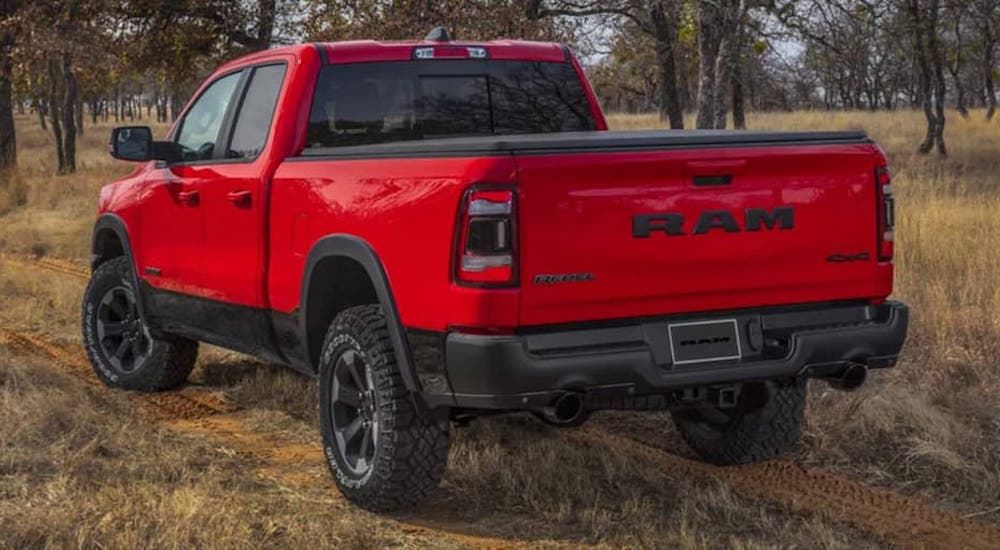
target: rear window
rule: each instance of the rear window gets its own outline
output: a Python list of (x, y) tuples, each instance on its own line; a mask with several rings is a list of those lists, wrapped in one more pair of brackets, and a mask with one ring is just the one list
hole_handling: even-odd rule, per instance
[(318, 148), (370, 144), (430, 138), (506, 134), (564, 132), (594, 130), (595, 126), (585, 92), (572, 66), (564, 63), (507, 61), (429, 60), (421, 61), (328, 65), (321, 70), (313, 100), (307, 138), (307, 148)]

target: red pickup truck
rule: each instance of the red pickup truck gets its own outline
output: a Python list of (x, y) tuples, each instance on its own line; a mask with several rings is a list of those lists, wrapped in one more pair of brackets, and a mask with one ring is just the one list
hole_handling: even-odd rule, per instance
[(577, 426), (593, 411), (612, 409), (667, 410), (696, 454), (719, 465), (773, 458), (794, 445), (799, 435), (809, 377), (849, 390), (864, 382), (868, 369), (894, 366), (906, 335), (908, 308), (892, 300), (893, 204), (889, 170), (881, 150), (860, 132), (607, 131), (605, 119), (578, 62), (564, 45), (517, 41), (455, 42), (440, 34), (412, 43), (363, 41), (293, 46), (253, 54), (223, 65), (199, 88), (165, 141), (153, 141), (149, 127), (115, 128), (109, 145), (113, 157), (141, 162), (132, 174), (102, 189), (93, 240), (93, 275), (83, 300), (83, 339), (97, 375), (110, 386), (139, 391), (164, 391), (186, 382), (201, 341), (250, 354), (318, 377), (322, 442), (338, 486), (350, 500), (375, 511), (415, 504), (436, 486), (446, 465), (450, 425), (492, 413), (527, 411), (557, 426)]

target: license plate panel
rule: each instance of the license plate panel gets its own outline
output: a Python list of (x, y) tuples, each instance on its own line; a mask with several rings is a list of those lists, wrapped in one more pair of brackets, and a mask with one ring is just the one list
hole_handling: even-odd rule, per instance
[(689, 322), (669, 324), (667, 328), (673, 365), (679, 365), (738, 360), (742, 357), (741, 344), (737, 321), (733, 319)]

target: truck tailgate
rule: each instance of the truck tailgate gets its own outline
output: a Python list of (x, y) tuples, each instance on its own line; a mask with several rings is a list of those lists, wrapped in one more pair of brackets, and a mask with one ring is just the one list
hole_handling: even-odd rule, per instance
[(533, 325), (733, 309), (744, 307), (878, 297), (875, 170), (878, 157), (876, 147), (864, 140), (853, 142), (789, 142), (783, 143), (684, 147), (599, 149), (561, 154), (554, 150), (514, 152), (518, 169), (519, 263), (521, 286), (520, 324)]

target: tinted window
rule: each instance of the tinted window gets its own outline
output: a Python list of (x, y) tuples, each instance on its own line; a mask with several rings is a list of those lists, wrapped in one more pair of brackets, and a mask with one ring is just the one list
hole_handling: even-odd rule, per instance
[(285, 71), (285, 64), (258, 67), (254, 70), (234, 127), (232, 139), (227, 154), (227, 158), (255, 158), (262, 150), (266, 142)]
[(241, 74), (237, 72), (221, 78), (209, 85), (192, 106), (183, 119), (176, 142), (181, 146), (184, 161), (206, 160), (212, 158), (214, 146), (218, 138), (222, 123)]
[(562, 132), (590, 130), (594, 129), (592, 113), (585, 93), (573, 67), (566, 64), (510, 62), (493, 62), (490, 68), (490, 89), (492, 101), (494, 132), (498, 134)]
[(488, 83), (485, 76), (420, 76), (417, 82), (418, 98), (414, 105), (423, 135), (438, 137), (485, 134), (491, 133)]
[(429, 138), (476, 135), (581, 131), (594, 129), (594, 122), (584, 90), (572, 67), (563, 63), (492, 61), (433, 61), (394, 62), (330, 65), (321, 70), (313, 101), (307, 138), (307, 147), (344, 146)]

